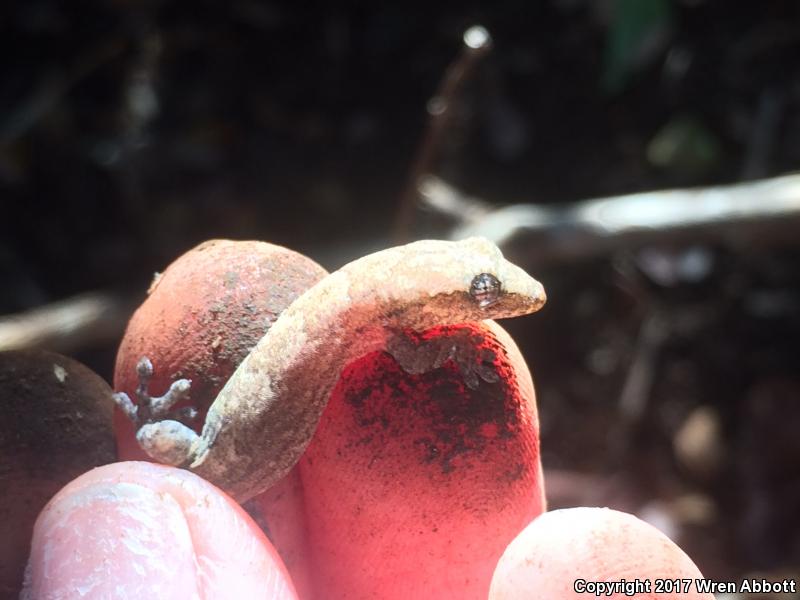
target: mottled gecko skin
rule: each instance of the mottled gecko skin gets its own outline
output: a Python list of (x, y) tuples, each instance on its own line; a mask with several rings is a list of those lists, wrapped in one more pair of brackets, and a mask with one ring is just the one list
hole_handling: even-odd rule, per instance
[(542, 285), (518, 267), (504, 259), (499, 249), (486, 239), (472, 238), (458, 242), (426, 240), (384, 250), (351, 262), (313, 286), (287, 308), (233, 374), (209, 409), (201, 436), (176, 421), (165, 420), (143, 425), (136, 436), (140, 444), (154, 459), (187, 467), (243, 502), (270, 487), (295, 465), (312, 437), (331, 392), (346, 364), (370, 352), (387, 349), (409, 372), (425, 371), (453, 357), (459, 365), (478, 364), (472, 374), (469, 367), (461, 367), (468, 384), (474, 386), (483, 375), (479, 360), (457, 360), (457, 347), (432, 349), (409, 342), (407, 333), (436, 326), (525, 315), (540, 309), (546, 298)]

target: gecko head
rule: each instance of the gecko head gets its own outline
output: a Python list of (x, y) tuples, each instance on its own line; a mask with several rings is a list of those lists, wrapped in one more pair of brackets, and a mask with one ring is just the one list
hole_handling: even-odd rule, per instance
[(421, 315), (420, 325), (466, 322), (514, 317), (536, 312), (545, 304), (546, 296), (543, 285), (519, 267), (505, 259), (497, 246), (483, 238), (470, 238), (458, 242), (429, 240), (409, 244), (406, 248), (402, 274), (396, 273), (392, 277), (392, 287), (423, 290), (421, 301), (414, 310)]

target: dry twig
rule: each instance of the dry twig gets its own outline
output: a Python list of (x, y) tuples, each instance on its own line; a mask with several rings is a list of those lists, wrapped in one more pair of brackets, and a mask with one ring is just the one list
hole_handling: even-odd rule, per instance
[(757, 234), (766, 228), (771, 232), (795, 230), (800, 222), (800, 174), (779, 177), (731, 185), (702, 188), (666, 190), (594, 199), (555, 206), (540, 206), (532, 204), (519, 204), (497, 207), (483, 200), (468, 197), (441, 179), (431, 176), (426, 177), (420, 185), (420, 194), (426, 207), (452, 218), (456, 223), (449, 237), (456, 239), (477, 235), (487, 237), (502, 247), (515, 239), (536, 253), (537, 260), (558, 262), (675, 238), (679, 235), (704, 235), (708, 237), (735, 234)]
[(0, 317), (0, 351), (39, 348), (65, 352), (117, 339), (121, 336), (129, 315), (128, 307), (116, 297), (105, 293), (96, 292), (84, 294), (14, 315)]
[(456, 60), (447, 68), (436, 93), (429, 101), (427, 107), (429, 118), (426, 129), (410, 171), (407, 185), (399, 201), (394, 234), (395, 242), (400, 243), (407, 241), (419, 195), (418, 189), (422, 178), (431, 171), (445, 134), (452, 120), (454, 106), (457, 102), (464, 84), (481, 58), (491, 50), (491, 37), (484, 27), (473, 26), (464, 33), (462, 51)]

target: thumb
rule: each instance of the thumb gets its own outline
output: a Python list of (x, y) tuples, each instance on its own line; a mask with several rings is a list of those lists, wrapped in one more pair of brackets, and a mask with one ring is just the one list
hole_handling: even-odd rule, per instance
[(232, 499), (207, 482), (187, 471), (141, 462), (124, 462), (97, 468), (75, 479), (59, 492), (41, 512), (35, 526), (22, 598), (170, 598), (245, 598), (296, 599), (293, 586), (277, 553), (257, 526)]

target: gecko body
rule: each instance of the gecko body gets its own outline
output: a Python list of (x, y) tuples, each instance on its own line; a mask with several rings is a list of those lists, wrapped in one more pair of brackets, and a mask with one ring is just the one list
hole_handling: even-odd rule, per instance
[[(458, 348), (419, 348), (407, 342), (402, 331), (422, 331), (434, 326), (517, 316), (535, 312), (546, 302), (542, 284), (505, 259), (495, 245), (479, 237), (457, 242), (426, 240), (384, 250), (351, 262), (310, 288), (287, 308), (232, 375), (210, 407), (201, 435), (174, 420), (153, 420), (140, 426), (136, 439), (155, 460), (186, 467), (243, 501), (269, 488), (295, 465), (312, 437), (331, 392), (347, 363), (375, 350), (389, 351), (408, 372), (422, 372), (455, 358), (471, 385), (477, 385), (477, 375), (469, 373), (470, 360), (458, 360)], [(476, 373), (489, 382), (476, 365)]]

